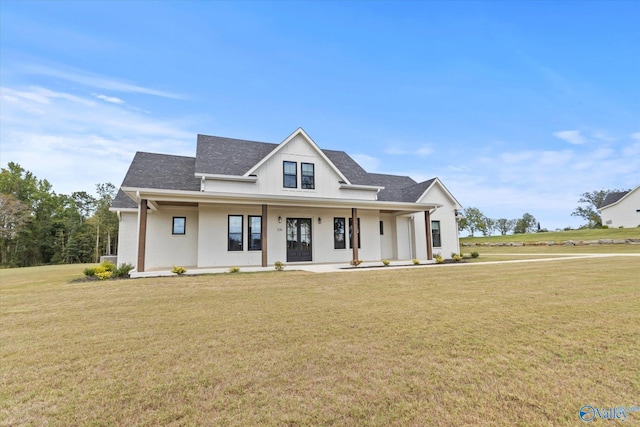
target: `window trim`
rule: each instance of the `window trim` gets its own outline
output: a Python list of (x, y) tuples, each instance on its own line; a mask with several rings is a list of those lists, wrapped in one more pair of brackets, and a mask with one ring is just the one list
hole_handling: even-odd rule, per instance
[[(346, 249), (346, 222), (344, 217), (334, 217), (334, 249)], [(336, 224), (341, 221), (342, 232), (337, 234), (336, 230)], [(341, 235), (343, 240), (341, 242), (336, 238)]]
[[(432, 243), (434, 248), (442, 248), (442, 242), (441, 227), (441, 222), (438, 220), (432, 220), (431, 223), (431, 233)], [(439, 244), (437, 246), (436, 243), (436, 236), (437, 234), (437, 239)], [(434, 227), (434, 224), (437, 224), (437, 227)]]
[[(237, 251), (244, 251), (243, 243), (244, 233), (244, 215), (230, 214), (229, 213), (228, 218), (227, 237), (228, 237), (227, 241), (228, 245), (227, 250), (236, 252)], [(232, 240), (231, 239), (231, 235), (237, 235), (237, 232), (231, 233), (231, 217), (236, 218), (240, 217), (240, 236), (239, 241), (240, 243), (239, 248), (234, 249), (231, 244)]]
[[(298, 188), (297, 173), (297, 162), (284, 160), (286, 161), (283, 161), (283, 187), (286, 188)], [(286, 165), (288, 164), (292, 164), (296, 167), (294, 167), (295, 172), (294, 174), (288, 173), (286, 171)], [(295, 180), (295, 184), (292, 186), (288, 186), (286, 177), (290, 177), (293, 176)]]
[[(186, 233), (186, 217), (182, 216), (174, 216), (172, 220), (172, 235), (185, 235)], [(176, 224), (177, 226), (176, 220), (179, 220), (182, 219), (182, 232), (177, 232), (176, 229)]]
[[(301, 165), (301, 188), (303, 189), (314, 190), (315, 188), (315, 164), (313, 163), (302, 162)], [(304, 167), (305, 165), (313, 167), (311, 169), (312, 174), (310, 175), (305, 175)], [(311, 176), (311, 186), (309, 187), (305, 186), (305, 179), (303, 178)]]
[[(247, 248), (250, 251), (262, 251), (262, 215), (248, 215), (248, 228), (247, 233), (248, 237)], [(252, 231), (253, 225), (251, 220), (257, 217), (260, 231), (256, 233)], [(254, 239), (253, 236), (257, 234), (259, 237), (258, 239), (259, 243), (259, 247), (252, 247)]]

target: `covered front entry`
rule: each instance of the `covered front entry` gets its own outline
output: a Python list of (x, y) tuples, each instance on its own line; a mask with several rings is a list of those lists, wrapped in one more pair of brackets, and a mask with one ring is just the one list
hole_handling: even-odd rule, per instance
[(312, 261), (312, 245), (311, 228), (312, 220), (309, 218), (286, 218), (286, 225), (287, 251), (287, 262)]

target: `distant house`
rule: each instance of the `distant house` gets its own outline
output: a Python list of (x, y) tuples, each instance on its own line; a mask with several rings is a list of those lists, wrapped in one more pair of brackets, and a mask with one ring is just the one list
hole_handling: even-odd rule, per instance
[(602, 205), (599, 209), (602, 219), (603, 225), (618, 228), (618, 227), (629, 228), (640, 226), (640, 185), (632, 190), (621, 192), (609, 193), (605, 198)]
[(368, 173), (344, 151), (322, 150), (301, 128), (277, 144), (202, 135), (198, 135), (195, 157), (137, 152), (111, 208), (120, 217), (118, 263), (132, 262), (138, 272), (169, 269), (174, 265), (196, 268), (236, 266), (268, 266), (280, 261), (288, 263), (348, 263), (355, 258), (365, 261), (431, 259), (436, 252), (448, 257), (459, 249), (456, 213), (462, 207), (438, 178), (418, 183), (406, 176)]

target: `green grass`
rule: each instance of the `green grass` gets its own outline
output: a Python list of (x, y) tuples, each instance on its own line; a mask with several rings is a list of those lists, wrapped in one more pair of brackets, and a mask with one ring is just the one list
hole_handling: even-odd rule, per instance
[[(640, 244), (629, 245), (625, 244), (616, 244), (614, 245), (590, 245), (568, 246), (557, 245), (551, 246), (492, 246), (462, 247), (465, 263), (473, 262), (502, 261), (524, 259), (557, 258), (564, 258), (576, 255), (613, 254), (640, 254)], [(469, 256), (471, 252), (479, 252), (479, 258), (473, 259)]]
[(587, 229), (563, 231), (519, 234), (513, 234), (502, 236), (487, 236), (465, 237), (460, 239), (461, 243), (505, 242), (534, 242), (553, 241), (557, 242), (571, 240), (586, 240), (613, 239), (640, 238), (640, 227), (635, 228), (626, 228), (622, 229), (618, 228), (613, 229)]
[[(510, 425), (533, 426), (579, 425), (578, 410), (584, 404), (604, 406), (637, 405), (640, 394), (640, 293), (638, 256), (603, 259), (550, 261), (540, 264), (470, 265), (462, 268), (432, 267), (397, 270), (376, 269), (347, 273), (317, 274), (294, 272), (199, 276), (96, 282), (68, 282), (80, 276), (84, 266), (43, 267), (0, 271), (0, 425), (397, 425)], [(640, 423), (640, 412), (628, 417), (627, 424)]]

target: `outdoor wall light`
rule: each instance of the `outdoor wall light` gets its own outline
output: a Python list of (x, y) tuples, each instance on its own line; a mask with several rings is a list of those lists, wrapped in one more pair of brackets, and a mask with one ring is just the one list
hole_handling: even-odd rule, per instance
[(321, 217), (318, 217), (318, 224), (321, 224), (322, 222), (322, 221)]
[(278, 216), (278, 223), (282, 223), (282, 217), (280, 216)]

